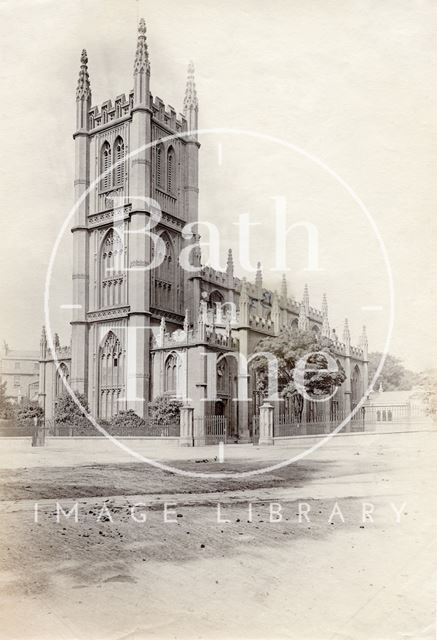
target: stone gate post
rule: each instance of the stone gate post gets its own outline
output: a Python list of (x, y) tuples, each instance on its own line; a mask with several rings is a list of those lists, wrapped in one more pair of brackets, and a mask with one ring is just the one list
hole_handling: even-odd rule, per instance
[(259, 445), (274, 445), (273, 430), (274, 408), (270, 403), (265, 402), (260, 408), (259, 431)]
[(180, 410), (180, 433), (179, 446), (186, 446), (190, 447), (194, 446), (193, 437), (193, 422), (194, 408), (190, 406), (183, 406)]

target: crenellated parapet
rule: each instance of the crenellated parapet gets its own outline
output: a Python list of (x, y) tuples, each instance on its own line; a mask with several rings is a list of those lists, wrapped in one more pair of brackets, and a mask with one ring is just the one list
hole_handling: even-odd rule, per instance
[[(122, 94), (113, 99), (107, 100), (100, 105), (96, 105), (91, 107), (88, 112), (89, 126), (90, 131), (97, 129), (102, 126), (106, 126), (123, 118), (130, 117), (134, 106), (134, 91), (132, 90), (128, 95)], [(166, 105), (160, 97), (149, 94), (150, 102), (154, 120), (173, 132), (182, 133), (187, 130), (187, 122), (184, 114), (177, 114), (175, 109), (170, 105)]]
[(187, 131), (187, 122), (185, 116), (181, 114), (177, 114), (174, 108), (170, 105), (166, 105), (159, 96), (155, 96), (151, 101), (151, 106), (154, 119), (172, 131), (180, 133)]
[(99, 106), (93, 106), (89, 111), (89, 130), (91, 131), (102, 126), (106, 126), (112, 122), (125, 117), (130, 117), (133, 108), (134, 96), (133, 89), (128, 95), (128, 97), (124, 94), (117, 96), (114, 101), (110, 100), (105, 101)]

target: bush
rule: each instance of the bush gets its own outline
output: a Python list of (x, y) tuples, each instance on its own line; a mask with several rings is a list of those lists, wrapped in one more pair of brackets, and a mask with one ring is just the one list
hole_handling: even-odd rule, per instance
[(25, 427), (34, 424), (34, 418), (36, 417), (40, 420), (44, 414), (42, 407), (39, 406), (37, 402), (28, 400), (27, 399), (23, 401), (23, 404), (18, 407), (16, 413), (16, 420), (18, 425)]
[(179, 400), (170, 396), (163, 395), (158, 397), (150, 404), (150, 416), (152, 421), (162, 425), (167, 425), (180, 422), (180, 409), (183, 403)]
[(130, 429), (134, 430), (138, 430), (145, 429), (145, 423), (144, 419), (139, 416), (131, 409), (125, 411), (121, 411), (113, 417), (111, 421), (109, 430), (110, 432), (115, 431), (119, 428), (126, 430)]
[(94, 428), (87, 418), (84, 411), (88, 412), (88, 403), (85, 395), (77, 393), (76, 397), (83, 408), (79, 407), (70, 395), (68, 393), (59, 397), (56, 404), (54, 418), (57, 427), (71, 427), (76, 435), (80, 435)]

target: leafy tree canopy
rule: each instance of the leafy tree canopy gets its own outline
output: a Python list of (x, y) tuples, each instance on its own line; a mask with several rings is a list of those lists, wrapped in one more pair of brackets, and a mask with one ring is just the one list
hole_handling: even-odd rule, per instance
[(152, 421), (159, 423), (157, 424), (166, 425), (173, 424), (179, 422), (180, 416), (180, 409), (182, 405), (181, 401), (173, 397), (166, 395), (160, 395), (150, 404), (150, 414)]
[[(278, 336), (263, 338), (255, 348), (255, 352), (270, 354), (276, 358), (276, 367), (278, 382), (278, 391), (283, 397), (287, 396), (292, 398), (295, 404), (295, 411), (300, 418), (302, 414), (304, 402), (302, 391), (296, 384), (294, 380), (294, 373), (297, 365), (306, 357), (303, 376), (306, 392), (310, 397), (319, 398), (332, 394), (334, 388), (340, 386), (346, 378), (343, 368), (339, 366), (336, 371), (332, 371), (325, 354), (335, 359), (332, 340), (318, 335), (311, 331), (305, 331), (295, 328), (288, 328), (282, 330)], [(268, 380), (267, 359), (260, 357), (253, 360), (253, 368), (256, 374), (258, 390), (265, 394), (268, 388)]]
[[(384, 391), (401, 390), (411, 390), (416, 385), (420, 383), (420, 376), (404, 367), (400, 358), (388, 354), (381, 372), (373, 386), (377, 392), (381, 383)], [(371, 383), (383, 356), (382, 352), (371, 352), (369, 355), (369, 384)]]
[(14, 413), (13, 405), (7, 397), (6, 392), (7, 382), (0, 382), (0, 418), (9, 418), (13, 417)]
[[(55, 419), (56, 423), (67, 426), (81, 426), (88, 422), (87, 418), (85, 417), (84, 410), (79, 407), (70, 395), (67, 393), (58, 398), (55, 409)], [(83, 394), (77, 393), (76, 396), (82, 407), (88, 412), (88, 405), (87, 398)]]

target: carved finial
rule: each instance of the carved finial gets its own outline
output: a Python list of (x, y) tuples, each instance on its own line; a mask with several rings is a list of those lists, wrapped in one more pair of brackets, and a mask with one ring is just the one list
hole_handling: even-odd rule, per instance
[(261, 262), (257, 262), (257, 269), (255, 277), (255, 285), (258, 289), (262, 289), (263, 283), (263, 277), (262, 273)]
[(55, 350), (59, 349), (61, 345), (60, 344), (60, 339), (58, 333), (55, 333), (54, 336), (54, 344)]
[(350, 332), (349, 328), (348, 319), (346, 318), (344, 323), (343, 336), (343, 342), (346, 344), (350, 344)]
[(328, 317), (328, 306), (326, 293), (323, 294), (322, 305), (322, 313), (323, 317)]
[(47, 339), (45, 325), (43, 325), (42, 328), (41, 338), (40, 343), (43, 344), (47, 344)]
[(302, 301), (304, 306), (305, 306), (306, 313), (308, 314), (309, 310), (309, 293), (308, 286), (306, 283), (304, 287), (303, 299)]
[(190, 109), (198, 110), (198, 101), (196, 88), (194, 76), (194, 64), (191, 60), (188, 66), (186, 87), (183, 108), (185, 117), (187, 114)]
[(83, 48), (80, 61), (81, 62), (76, 93), (76, 100), (91, 99), (91, 89), (87, 65), (88, 61), (87, 52)]
[(363, 351), (363, 352), (365, 359), (367, 359), (368, 351), (368, 341), (366, 329), (366, 326), (363, 326), (362, 331), (362, 333), (360, 337), (360, 346)]
[(281, 298), (285, 301), (287, 300), (288, 296), (287, 286), (287, 282), (285, 274), (282, 275), (281, 290)]
[(146, 37), (146, 25), (145, 21), (142, 17), (139, 22), (138, 31), (137, 47), (135, 56), (134, 69), (134, 75), (137, 75), (139, 73), (150, 73), (150, 65), (147, 42)]
[(233, 275), (234, 268), (233, 257), (232, 249), (231, 248), (228, 250), (227, 265), (226, 270), (229, 275)]
[(304, 302), (303, 301), (300, 305), (298, 323), (298, 328), (301, 330), (305, 331), (309, 329), (309, 323)]

